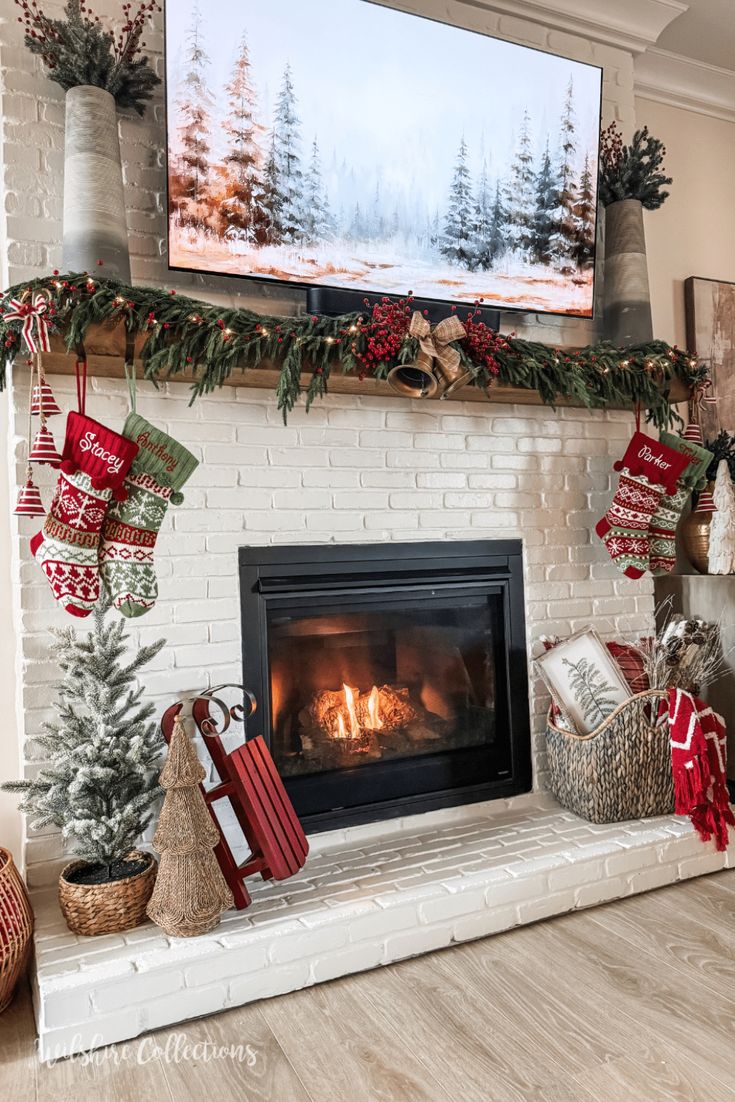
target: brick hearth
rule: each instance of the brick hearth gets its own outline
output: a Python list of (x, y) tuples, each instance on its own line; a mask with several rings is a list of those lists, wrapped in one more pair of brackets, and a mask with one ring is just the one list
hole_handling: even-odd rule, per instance
[(735, 843), (726, 856), (702, 844), (688, 821), (673, 816), (601, 826), (592, 825), (561, 809), (548, 795), (530, 795), (317, 836), (307, 868), (285, 884), (252, 882), (253, 905), (245, 912), (228, 912), (213, 933), (194, 939), (170, 939), (150, 923), (124, 935), (84, 939), (67, 931), (52, 892), (39, 892), (34, 900), (37, 916), (35, 1001), (42, 1059), (50, 1059), (137, 1036), (142, 1032), (389, 963), (583, 907), (645, 891), (735, 864)]

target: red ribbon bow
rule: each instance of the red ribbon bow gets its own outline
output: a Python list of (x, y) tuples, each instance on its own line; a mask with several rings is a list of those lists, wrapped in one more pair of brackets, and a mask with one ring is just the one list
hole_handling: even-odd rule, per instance
[(49, 307), (48, 299), (39, 291), (28, 300), (11, 299), (9, 304), (11, 309), (3, 315), (4, 322), (23, 320), (22, 335), (30, 353), (41, 351), (46, 352), (50, 351), (49, 331), (45, 315)]
[(717, 405), (717, 399), (713, 394), (709, 393), (713, 385), (711, 378), (705, 378), (696, 385), (695, 390), (695, 397), (697, 405), (702, 409), (707, 405)]

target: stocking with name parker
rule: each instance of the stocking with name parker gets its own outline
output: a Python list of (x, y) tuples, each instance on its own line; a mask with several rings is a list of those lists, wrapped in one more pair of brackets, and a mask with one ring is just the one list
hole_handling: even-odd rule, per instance
[(641, 578), (649, 567), (650, 553), (649, 529), (664, 494), (673, 495), (683, 471), (690, 463), (690, 457), (636, 430), (622, 459), (614, 464), (614, 469), (621, 472), (617, 491), (608, 512), (597, 524), (595, 529), (618, 568), (627, 576), (633, 579)]

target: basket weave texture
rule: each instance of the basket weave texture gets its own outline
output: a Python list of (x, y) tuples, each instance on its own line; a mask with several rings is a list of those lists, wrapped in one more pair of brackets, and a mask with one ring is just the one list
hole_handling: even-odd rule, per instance
[(9, 851), (0, 847), (0, 1013), (10, 1004), (17, 983), (26, 966), (30, 949), (33, 924), (33, 914), (25, 887)]
[(556, 726), (549, 714), (546, 736), (551, 792), (564, 807), (592, 823), (606, 823), (642, 818), (670, 813), (675, 809), (668, 725), (666, 721), (654, 727), (649, 718), (657, 715), (659, 701), (667, 699), (667, 693), (657, 690), (650, 690), (633, 697), (619, 706), (601, 725), (588, 735), (571, 733)]
[(68, 927), (74, 933), (88, 936), (118, 932), (134, 928), (146, 921), (146, 907), (152, 893), (156, 877), (157, 863), (150, 854), (134, 849), (124, 860), (129, 861), (145, 859), (149, 862), (148, 867), (135, 876), (98, 885), (71, 884), (66, 878), (74, 870), (87, 864), (83, 861), (73, 861), (62, 870), (59, 880), (59, 903)]

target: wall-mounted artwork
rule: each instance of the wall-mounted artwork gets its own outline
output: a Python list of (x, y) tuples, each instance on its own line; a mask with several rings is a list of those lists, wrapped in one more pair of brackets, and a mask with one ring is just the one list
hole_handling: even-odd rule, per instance
[(735, 283), (690, 276), (685, 282), (686, 328), (688, 349), (708, 364), (712, 380), (711, 395), (716, 401), (703, 404), (698, 414), (705, 440), (713, 440), (722, 429), (735, 435)]
[(264, 0), (170, 0), (166, 7), (166, 51), (169, 199), (169, 262), (171, 267), (371, 293), (400, 294), (446, 301), (584, 316), (592, 316), (596, 228), (601, 68), (362, 0)]

